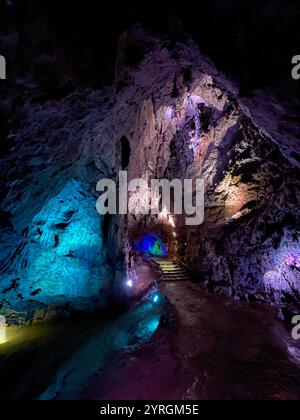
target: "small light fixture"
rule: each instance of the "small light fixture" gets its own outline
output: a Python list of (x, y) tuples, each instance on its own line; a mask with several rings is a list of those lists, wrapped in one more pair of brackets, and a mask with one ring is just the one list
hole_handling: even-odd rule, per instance
[(176, 225), (175, 226), (175, 221), (173, 216), (171, 215), (169, 215), (168, 220), (169, 223), (174, 229)]
[(129, 279), (126, 284), (129, 288), (132, 288), (133, 286), (133, 281), (130, 279)]
[(153, 303), (158, 303), (159, 299), (159, 295), (157, 294), (156, 293), (153, 297)]

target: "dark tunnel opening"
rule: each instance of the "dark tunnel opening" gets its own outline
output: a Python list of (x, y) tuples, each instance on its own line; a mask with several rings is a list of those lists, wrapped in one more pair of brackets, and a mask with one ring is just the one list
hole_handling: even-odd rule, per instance
[(129, 166), (130, 157), (131, 153), (131, 149), (130, 144), (128, 140), (124, 135), (121, 139), (121, 164), (122, 170), (127, 170)]

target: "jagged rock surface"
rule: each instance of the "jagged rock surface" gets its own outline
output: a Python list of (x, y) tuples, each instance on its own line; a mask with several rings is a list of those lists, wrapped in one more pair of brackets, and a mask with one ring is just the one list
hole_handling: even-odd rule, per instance
[[(104, 177), (116, 178), (118, 171), (122, 169), (121, 138), (127, 137), (131, 150), (128, 170), (129, 178), (204, 178), (206, 187), (206, 211), (204, 224), (194, 229), (184, 227), (183, 218), (176, 219), (179, 242), (187, 244), (181, 255), (185, 262), (210, 286), (231, 296), (258, 295), (266, 299), (266, 294), (281, 299), (287, 295), (298, 299), (300, 290), (299, 229), (299, 121), (292, 118), (294, 114), (273, 96), (267, 107), (259, 95), (251, 100), (241, 100), (236, 87), (217, 71), (212, 63), (200, 54), (196, 46), (191, 42), (170, 48), (168, 42), (155, 38), (137, 27), (121, 36), (114, 87), (98, 91), (73, 91), (58, 99), (50, 99), (42, 95), (41, 88), (30, 79), (18, 79), (18, 93), (14, 85), (11, 99), (0, 103), (12, 117), (9, 125), (5, 151), (0, 161), (2, 174), (1, 187), (1, 301), (2, 308), (24, 306), (28, 300), (46, 304), (49, 296), (43, 286), (45, 273), (40, 271), (40, 282), (31, 283), (28, 267), (32, 267), (30, 236), (35, 228), (37, 240), (43, 235), (37, 230), (36, 218), (49, 202), (60, 195), (68, 183), (76, 182), (84, 186), (86, 195), (96, 200), (95, 187), (98, 180)], [(128, 229), (123, 218), (111, 218), (103, 231), (104, 220), (94, 211), (94, 218), (98, 217), (99, 255), (102, 272), (95, 275), (101, 277), (113, 295), (118, 295), (124, 274), (123, 254), (128, 252)], [(61, 220), (61, 213), (51, 223), (56, 226), (52, 233), (49, 252), (56, 258), (61, 252), (57, 242), (61, 223), (67, 223), (66, 229), (72, 229), (73, 219)], [(143, 46), (143, 56), (133, 69), (126, 64), (126, 48), (129, 43)], [(150, 228), (149, 218), (129, 218), (129, 229), (133, 229), (142, 223)], [(54, 296), (61, 302), (72, 300), (63, 290)], [(89, 297), (101, 294), (101, 287), (96, 280)], [(58, 272), (48, 284), (49, 289), (62, 280), (61, 276)], [(79, 259), (70, 247), (61, 257)], [(109, 293), (104, 293), (103, 304), (107, 303)], [(78, 297), (83, 297), (85, 293), (78, 292)]]

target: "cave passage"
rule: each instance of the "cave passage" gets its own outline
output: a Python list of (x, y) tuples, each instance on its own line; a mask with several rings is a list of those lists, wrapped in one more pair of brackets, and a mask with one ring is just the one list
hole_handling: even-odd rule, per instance
[[(225, 297), (211, 294), (200, 284), (196, 284), (186, 277), (174, 282), (172, 271), (175, 266), (171, 260), (160, 258), (161, 264), (165, 264), (170, 277), (161, 282), (156, 271), (152, 273), (160, 291), (152, 287), (139, 304), (125, 313), (119, 315), (84, 317), (52, 324), (35, 324), (17, 328), (8, 327), (6, 342), (0, 345), (0, 375), (7, 379), (0, 384), (0, 398), (16, 399), (25, 398), (47, 400), (83, 399), (88, 400), (138, 400), (142, 399), (191, 400), (232, 399), (236, 400), (251, 399), (300, 399), (300, 343), (292, 339), (290, 332), (277, 317), (276, 308), (266, 305), (234, 301)], [(159, 238), (151, 235), (150, 245)], [(35, 372), (40, 371), (38, 379)]]
[[(47, 325), (43, 324), (8, 332), (9, 341), (0, 348), (0, 366), (0, 374), (7, 379), (0, 384), (1, 397), (13, 398), (106, 400), (152, 400), (271, 399), (300, 399), (300, 345), (290, 335), (276, 315), (276, 308), (243, 302), (234, 302), (224, 297), (210, 294), (201, 285), (190, 282), (164, 282), (159, 285), (161, 291), (168, 299), (177, 314), (176, 329), (167, 319), (161, 324), (161, 316), (164, 311), (164, 299), (151, 300), (123, 315), (104, 319), (93, 318)], [(9, 374), (12, 366), (18, 367), (13, 374)], [(38, 379), (35, 372), (40, 371)]]
[(154, 257), (166, 257), (168, 253), (167, 245), (166, 244), (164, 238), (160, 235), (154, 234), (148, 233), (150, 234), (144, 234), (137, 242), (135, 246), (135, 251), (141, 253), (142, 255), (146, 255)]
[(177, 322), (164, 320), (163, 326), (150, 340), (132, 353), (130, 359), (126, 354), (121, 355), (117, 363), (101, 371), (101, 376), (91, 378), (86, 384), (85, 389), (82, 395), (84, 399), (103, 400), (178, 400), (182, 401), (205, 400), (298, 400), (300, 396), (300, 343), (292, 339), (289, 331), (277, 317), (276, 309), (269, 306), (244, 302), (235, 302), (225, 297), (211, 294), (200, 285), (189, 282), (161, 282), (160, 289), (168, 299), (176, 313)]
[(300, 82), (293, 78), (294, 59), (300, 10), (299, 0), (277, 1), (203, 0), (200, 14), (183, 2), (180, 7), (148, 7), (110, 4), (112, 11), (107, 13), (104, 2), (72, 3), (65, 1), (7, 0), (0, 3), (0, 194), (0, 400), (179, 400), (300, 400), (300, 100)]

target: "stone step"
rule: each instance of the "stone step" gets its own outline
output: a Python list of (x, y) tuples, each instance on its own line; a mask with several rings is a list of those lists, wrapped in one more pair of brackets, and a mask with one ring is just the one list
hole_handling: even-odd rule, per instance
[(182, 271), (172, 271), (166, 272), (168, 271), (163, 271), (163, 273), (170, 276), (174, 275), (175, 276), (183, 276), (187, 274), (186, 272)]
[(173, 283), (178, 282), (183, 282), (190, 281), (190, 279), (188, 278), (163, 278), (162, 281), (165, 282), (171, 282), (169, 283), (175, 282)]
[(183, 268), (172, 261), (159, 261), (157, 262), (162, 272), (162, 281), (171, 282), (178, 282), (189, 281), (190, 279), (189, 273)]
[(179, 267), (177, 266), (174, 265), (170, 266), (159, 266), (163, 269), (174, 269)]
[(163, 271), (163, 274), (170, 275), (170, 276), (175, 275), (179, 276), (184, 275), (188, 275), (188, 273), (184, 272), (167, 272)]
[(169, 266), (171, 267), (160, 267), (161, 269), (166, 270), (181, 270), (186, 271), (182, 268), (177, 266), (178, 267), (174, 266)]
[(188, 274), (187, 272), (183, 271), (164, 271), (163, 269), (163, 273), (171, 275), (173, 274), (175, 275)]

